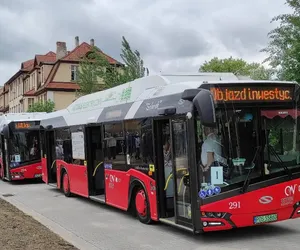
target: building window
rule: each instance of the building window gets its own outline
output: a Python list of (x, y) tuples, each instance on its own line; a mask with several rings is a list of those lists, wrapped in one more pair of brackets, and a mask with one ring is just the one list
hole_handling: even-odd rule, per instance
[(29, 98), (28, 101), (28, 108), (30, 108), (34, 103), (34, 98)]
[(77, 80), (77, 76), (78, 66), (76, 65), (71, 65), (71, 79), (72, 81), (76, 81)]
[(22, 80), (23, 79), (19, 78), (18, 89), (18, 96), (22, 96), (23, 92), (22, 94)]
[(41, 84), (44, 83), (44, 68), (42, 65), (41, 70)]

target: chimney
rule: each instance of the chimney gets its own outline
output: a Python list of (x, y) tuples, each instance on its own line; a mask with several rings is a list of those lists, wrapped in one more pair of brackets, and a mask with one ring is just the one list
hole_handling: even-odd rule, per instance
[(76, 36), (75, 39), (75, 47), (78, 47), (79, 45), (79, 36)]
[(67, 55), (67, 51), (66, 42), (58, 42), (60, 41), (56, 42), (57, 49), (56, 50), (56, 60), (58, 60), (62, 58)]
[(90, 45), (93, 46), (94, 46), (94, 39), (90, 39)]

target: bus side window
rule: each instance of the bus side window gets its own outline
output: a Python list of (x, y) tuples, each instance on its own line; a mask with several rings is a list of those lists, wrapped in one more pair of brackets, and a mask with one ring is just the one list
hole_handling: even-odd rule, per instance
[(127, 165), (133, 166), (136, 165), (138, 166), (143, 165), (147, 165), (153, 163), (153, 152), (152, 129), (152, 123), (148, 119), (144, 120), (135, 120), (125, 121), (125, 133), (126, 157)]
[(72, 151), (71, 138), (71, 134), (69, 129), (59, 129), (55, 131), (56, 143), (55, 147), (56, 151), (56, 159), (60, 160), (64, 160), (67, 163), (72, 163)]
[[(197, 118), (196, 125), (196, 152), (197, 162), (198, 176), (202, 176), (203, 172), (202, 174), (201, 159), (202, 147), (204, 139), (203, 136), (203, 128), (200, 121)], [(200, 184), (202, 181), (203, 180), (200, 180)]]
[(104, 155), (105, 161), (106, 163), (111, 164), (112, 169), (119, 170), (127, 170), (127, 168), (125, 158), (125, 151), (126, 153), (124, 136), (122, 123), (113, 123), (108, 124), (104, 124)]

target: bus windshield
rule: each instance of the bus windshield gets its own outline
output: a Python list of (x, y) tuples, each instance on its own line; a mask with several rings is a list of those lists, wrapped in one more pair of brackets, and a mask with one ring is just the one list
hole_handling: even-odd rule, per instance
[(282, 166), (283, 164), (292, 171), (299, 166), (300, 161), (300, 157), (299, 122), (299, 115), (298, 110), (294, 109), (295, 110), (284, 110), (280, 111), (274, 110), (268, 110), (262, 111), (264, 121), (265, 135), (266, 145), (264, 149), (264, 158), (268, 165), (268, 170), (270, 174), (282, 171)]
[(11, 162), (10, 166), (13, 167), (17, 167), (27, 162), (39, 160), (41, 156), (40, 153), (39, 130), (28, 130), (26, 131), (16, 131), (14, 132), (10, 142), (11, 143), (10, 162)]
[(243, 187), (247, 178), (252, 183), (258, 182), (264, 179), (287, 174), (287, 170), (292, 171), (299, 171), (300, 155), (299, 125), (298, 110), (292, 109), (287, 111), (275, 110), (265, 110), (261, 108), (238, 108), (230, 106), (230, 108), (220, 108), (216, 110), (217, 126), (213, 128), (203, 127), (198, 122), (198, 139), (200, 143), (199, 147), (200, 168), (202, 172), (201, 190), (206, 187), (217, 186), (221, 188), (222, 192), (239, 187)]

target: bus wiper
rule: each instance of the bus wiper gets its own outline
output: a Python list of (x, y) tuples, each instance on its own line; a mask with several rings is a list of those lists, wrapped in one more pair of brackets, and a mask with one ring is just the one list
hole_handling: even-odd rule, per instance
[(291, 171), (290, 170), (284, 163), (278, 154), (275, 150), (271, 145), (268, 145), (269, 150), (275, 157), (279, 163), (281, 167), (285, 170), (290, 180), (291, 179), (292, 179)]
[(252, 161), (251, 162), (248, 167), (244, 168), (249, 171), (248, 172), (248, 173), (243, 185), (242, 190), (241, 188), (241, 193), (245, 193), (247, 191), (250, 181), (250, 176), (252, 172), (252, 171), (255, 167), (255, 163), (254, 163), (259, 152), (261, 148), (261, 146), (258, 146), (256, 150), (255, 154)]

